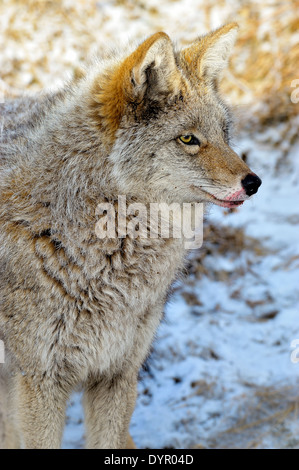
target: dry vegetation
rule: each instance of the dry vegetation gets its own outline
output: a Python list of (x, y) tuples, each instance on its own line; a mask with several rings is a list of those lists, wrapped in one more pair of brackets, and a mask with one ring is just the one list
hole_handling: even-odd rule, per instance
[(232, 426), (219, 435), (217, 440), (210, 442), (210, 447), (218, 447), (220, 442), (220, 446), (226, 448), (248, 448), (252, 449), (261, 447), (261, 443), (266, 441), (267, 437), (271, 436), (272, 446), (274, 440), (276, 443), (275, 448), (280, 448), (283, 442), (288, 442), (282, 446), (288, 448), (299, 448), (299, 437), (295, 435), (289, 425), (289, 420), (297, 421), (299, 408), (299, 399), (297, 389), (283, 385), (277, 388), (269, 387), (257, 387), (251, 384), (247, 385), (253, 388), (253, 393), (238, 397), (237, 409), (235, 414), (236, 418)]
[[(62, 78), (66, 71), (73, 72), (80, 61), (85, 61), (91, 52), (104, 50), (108, 42), (116, 44), (118, 39), (114, 28), (107, 27), (111, 19), (111, 10), (105, 10), (105, 3), (112, 3), (115, 9), (120, 9), (124, 22), (136, 23), (136, 29), (130, 35), (138, 39), (163, 27), (159, 5), (153, 7), (151, 2), (145, 2), (137, 0), (119, 0), (111, 2), (88, 0), (77, 0), (73, 2), (69, 0), (3, 0), (0, 4), (0, 41), (3, 45), (0, 57), (2, 87), (10, 86), (19, 89), (37, 90)], [(294, 70), (299, 61), (299, 0), (268, 2), (261, 9), (261, 3), (253, 0), (232, 3), (222, 0), (209, 0), (209, 2), (198, 2), (194, 4), (194, 13), (203, 18), (203, 24), (199, 31), (192, 26), (186, 39), (186, 30), (178, 30), (174, 24), (173, 29), (182, 44), (192, 41), (200, 31), (208, 31), (213, 25), (213, 14), (216, 8), (224, 13), (218, 23), (235, 20), (240, 24), (239, 38), (232, 57), (231, 66), (223, 82), (224, 91), (230, 96), (232, 103), (239, 105), (246, 105), (246, 122), (250, 108), (250, 122), (261, 123), (286, 120), (291, 116), (298, 114), (299, 104), (291, 103), (290, 96), (294, 89), (291, 85), (294, 78)], [(179, 0), (168, 0), (168, 5)], [(144, 20), (144, 29), (139, 25)]]

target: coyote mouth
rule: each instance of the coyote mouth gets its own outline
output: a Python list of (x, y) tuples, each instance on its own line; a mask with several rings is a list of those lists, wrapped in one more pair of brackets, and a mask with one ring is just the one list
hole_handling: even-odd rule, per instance
[(240, 206), (244, 203), (246, 198), (244, 199), (238, 199), (236, 198), (241, 196), (240, 195), (241, 191), (238, 192), (233, 194), (230, 198), (234, 197), (235, 195), (236, 199), (230, 199), (228, 198), (223, 200), (218, 198), (212, 194), (196, 186), (191, 186), (194, 188), (198, 190), (198, 189), (205, 194), (208, 200), (207, 202), (210, 202), (216, 205), (226, 208), (234, 208)]
[(219, 199), (214, 196), (210, 194), (210, 195), (212, 198), (212, 202), (217, 205), (223, 207), (228, 208), (232, 208), (237, 207), (243, 204), (244, 202), (244, 200), (232, 200), (226, 201), (228, 200), (223, 200)]

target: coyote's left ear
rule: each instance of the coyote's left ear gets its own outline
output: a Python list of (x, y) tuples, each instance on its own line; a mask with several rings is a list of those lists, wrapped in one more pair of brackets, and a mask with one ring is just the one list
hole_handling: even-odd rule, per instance
[(160, 32), (149, 37), (134, 51), (108, 73), (100, 75), (94, 82), (91, 92), (91, 107), (94, 119), (100, 126), (105, 128), (110, 138), (109, 141), (112, 142), (128, 104), (140, 105), (143, 109), (153, 102), (160, 102), (171, 96), (177, 95), (179, 89), (181, 76), (176, 64), (173, 46), (171, 41), (167, 34)]
[(130, 85), (132, 96), (139, 99), (145, 97), (158, 101), (166, 95), (177, 91), (179, 85), (178, 80), (179, 74), (176, 66), (172, 42), (166, 33), (160, 32), (151, 36), (140, 45), (127, 59), (123, 65), (128, 68), (130, 76)]
[(230, 23), (200, 38), (195, 43), (180, 52), (180, 59), (185, 63), (188, 68), (200, 78), (205, 78), (213, 80), (217, 79), (226, 66), (237, 36), (238, 27), (237, 23)]

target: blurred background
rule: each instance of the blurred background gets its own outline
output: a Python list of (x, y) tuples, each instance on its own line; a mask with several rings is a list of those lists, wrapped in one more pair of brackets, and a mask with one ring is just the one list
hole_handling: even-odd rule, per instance
[[(101, 54), (114, 47), (125, 47), (129, 39), (141, 41), (148, 35), (161, 30), (166, 31), (179, 47), (188, 45), (198, 36), (229, 21), (238, 21), (240, 28), (238, 40), (221, 85), (222, 93), (233, 107), (236, 118), (234, 148), (264, 182), (258, 193), (240, 209), (228, 210), (217, 207), (211, 208), (205, 222), (204, 242), (201, 250), (191, 251), (185, 278), (174, 285), (172, 298), (165, 310), (165, 320), (159, 330), (152, 354), (141, 374), (137, 406), (131, 423), (131, 433), (139, 448), (299, 448), (299, 355), (294, 348), (299, 346), (299, 132), (299, 1), (171, 0), (71, 0), (0, 0), (0, 95), (17, 95), (22, 92), (34, 92), (46, 87), (57, 87), (76, 72), (77, 68), (95, 54)], [(85, 444), (80, 394), (74, 394), (70, 401), (63, 447), (80, 448)]]

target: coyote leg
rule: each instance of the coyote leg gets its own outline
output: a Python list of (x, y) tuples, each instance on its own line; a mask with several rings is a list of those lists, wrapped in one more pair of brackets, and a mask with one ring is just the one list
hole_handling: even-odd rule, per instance
[(84, 398), (84, 403), (86, 426), (86, 447), (91, 448), (114, 449), (124, 449), (128, 444), (132, 448), (134, 444), (128, 433), (128, 429), (132, 413), (134, 409), (136, 397), (136, 376), (131, 374), (128, 376), (123, 376), (113, 377), (112, 379), (104, 378), (89, 384), (85, 391)]
[(0, 432), (0, 448), (5, 449), (20, 449), (20, 438), (19, 433), (16, 422), (16, 406), (15, 381), (15, 377), (8, 374), (9, 373), (5, 373), (0, 375), (0, 412), (2, 419), (2, 428)]
[(67, 400), (69, 395), (55, 381), (38, 380), (25, 376), (19, 375), (17, 382), (16, 400), (17, 406), (17, 420), (20, 430), (22, 446), (26, 448), (41, 449), (48, 449), (60, 448), (65, 421), (65, 413)]

